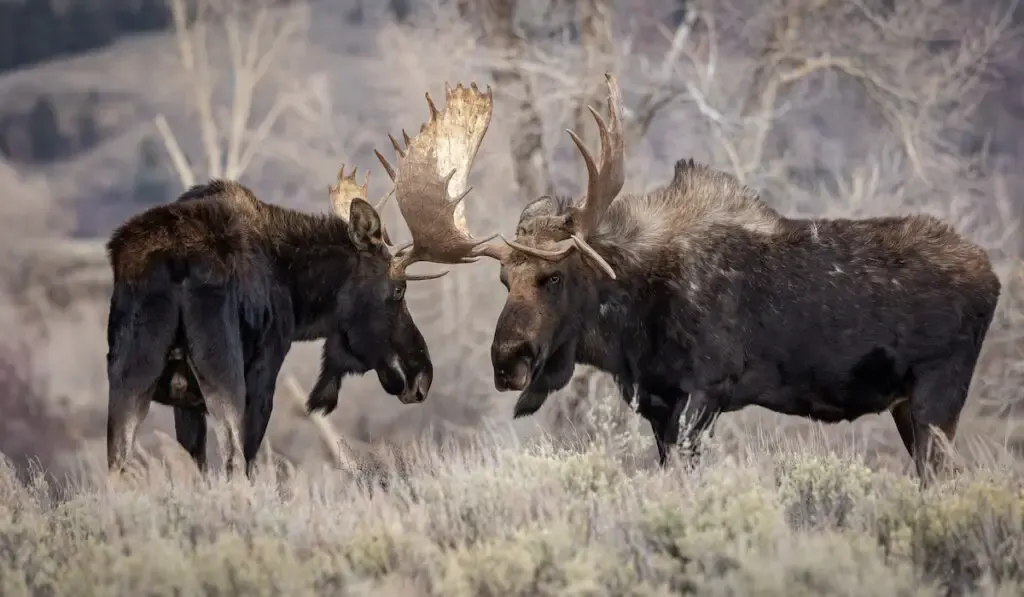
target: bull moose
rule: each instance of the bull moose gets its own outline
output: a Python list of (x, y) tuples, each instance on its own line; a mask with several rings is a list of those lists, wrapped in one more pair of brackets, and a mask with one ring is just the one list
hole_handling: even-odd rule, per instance
[[(324, 339), (320, 376), (306, 403), (309, 410), (329, 412), (336, 407), (342, 377), (375, 370), (383, 389), (408, 404), (425, 400), (434, 375), (428, 348), (404, 301), (407, 282), (438, 278), (448, 272), (418, 275), (405, 272), (415, 262), (453, 263), (450, 246), (438, 238), (420, 234), (429, 206), (442, 206), (444, 189), (464, 196), (467, 177), (481, 137), (476, 107), (485, 97), (476, 87), (447, 89), (447, 105), (441, 113), (431, 104), (431, 120), (412, 141), (410, 155), (390, 171), (399, 208), (407, 217), (415, 241), (392, 252), (378, 212), (391, 193), (374, 206), (366, 200), (366, 182), (359, 188), (354, 169), (330, 188), (331, 214), (307, 214), (260, 201), (247, 187), (230, 180), (214, 180), (188, 189), (178, 200), (137, 214), (114, 231), (107, 245), (114, 281), (109, 311), (107, 370), (109, 386), (107, 437), (108, 469), (113, 477), (122, 472), (151, 401), (174, 407), (176, 438), (201, 469), (205, 469), (206, 414), (212, 417), (228, 475), (233, 476), (244, 459), (248, 476), (270, 419), (277, 376), (292, 342)], [(436, 168), (456, 172), (445, 177)]]
[(784, 217), (731, 175), (688, 160), (677, 161), (669, 184), (645, 193), (619, 195), (625, 179), (620, 90), (613, 76), (606, 75), (609, 121), (591, 107), (600, 134), (601, 152), (597, 162), (574, 131), (568, 131), (586, 166), (589, 181), (582, 199), (541, 196), (522, 209), (514, 240), (475, 239), (462, 221), (451, 221), (449, 228), (468, 258), (488, 257), (500, 261), (500, 280), (509, 293), (495, 327), (491, 355), (495, 389), (521, 391), (513, 413), (518, 417), (536, 413), (548, 395), (569, 383), (576, 363), (590, 364), (614, 376), (622, 394), (652, 426), (662, 466), (672, 445), (684, 444), (689, 464), (697, 457), (700, 434), (711, 431), (717, 415), (753, 405), (822, 422), (839, 422), (889, 410), (922, 483), (946, 460), (933, 429), (952, 441), (985, 335), (992, 320), (1001, 287), (984, 249), (963, 239), (949, 225), (926, 215), (861, 219), (798, 219)]

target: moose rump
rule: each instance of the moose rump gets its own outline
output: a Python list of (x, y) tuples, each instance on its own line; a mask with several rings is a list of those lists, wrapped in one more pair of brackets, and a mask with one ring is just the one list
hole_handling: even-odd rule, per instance
[[(253, 349), (263, 348), (263, 359), (284, 360), (283, 348), (270, 355), (264, 354), (273, 347), (286, 347), (288, 323), (274, 319), (291, 312), (287, 297), (274, 292), (269, 265), (249, 233), (242, 212), (227, 202), (215, 200), (181, 201), (137, 215), (118, 229), (107, 244), (115, 280), (109, 308), (107, 369), (109, 386), (108, 469), (119, 472), (127, 463), (138, 425), (145, 418), (151, 401), (173, 407), (177, 439), (201, 468), (205, 468), (206, 414), (217, 424), (216, 434), (229, 471), (242, 459), (251, 463), (264, 436), (269, 417), (263, 415), (267, 405), (247, 404), (246, 395), (261, 396), (276, 383), (277, 367), (262, 367)], [(191, 188), (182, 198), (202, 192), (216, 194), (220, 183)]]

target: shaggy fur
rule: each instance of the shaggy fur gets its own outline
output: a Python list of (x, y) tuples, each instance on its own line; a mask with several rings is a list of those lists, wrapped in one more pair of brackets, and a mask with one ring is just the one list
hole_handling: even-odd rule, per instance
[[(849, 420), (889, 409), (923, 480), (927, 463), (940, 464), (928, 426), (935, 426), (952, 441), (981, 347), (1002, 289), (984, 250), (960, 237), (949, 225), (925, 215), (863, 219), (789, 219), (780, 215), (734, 177), (688, 160), (678, 161), (671, 184), (644, 194), (623, 194), (612, 203), (590, 244), (616, 269), (617, 280), (606, 278), (578, 253), (554, 263), (516, 252), (503, 264), (501, 277), (510, 294), (496, 327), (492, 353), (496, 388), (523, 390), (515, 409), (516, 417), (535, 413), (549, 393), (566, 386), (577, 362), (593, 365), (615, 376), (627, 401), (634, 401), (655, 432), (662, 464), (681, 435), (695, 451), (699, 433), (710, 430), (717, 415), (752, 405), (825, 422)], [(567, 237), (568, 200), (544, 197), (522, 210), (516, 241), (543, 248)], [(527, 388), (514, 387), (526, 369)], [(681, 433), (680, 420), (690, 426)]]
[(189, 189), (177, 201), (149, 209), (129, 219), (112, 234), (107, 246), (114, 277), (108, 324), (108, 377), (110, 386), (108, 424), (108, 466), (113, 473), (124, 469), (136, 430), (152, 401), (174, 407), (177, 438), (202, 470), (205, 466), (207, 413), (214, 419), (229, 473), (245, 458), (247, 474), (264, 436), (271, 412), (277, 376), (292, 342), (325, 338), (321, 373), (307, 404), (309, 409), (330, 412), (336, 406), (342, 377), (376, 370), (384, 390), (407, 401), (424, 400), (433, 374), (427, 347), (404, 302), (405, 282), (389, 278), (390, 252), (384, 244), (379, 216), (367, 202), (355, 198), (350, 206), (349, 223), (337, 215), (304, 214), (260, 201), (246, 187), (231, 181), (215, 180)]

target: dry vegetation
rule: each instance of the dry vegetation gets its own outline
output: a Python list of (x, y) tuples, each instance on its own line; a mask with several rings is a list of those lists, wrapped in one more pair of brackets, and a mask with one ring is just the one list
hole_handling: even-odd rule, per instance
[(490, 439), (444, 450), (407, 450), (405, 458), (378, 458), (373, 468), (357, 471), (300, 472), (279, 481), (262, 472), (253, 484), (214, 480), (197, 486), (175, 473), (171, 482), (155, 462), (139, 491), (108, 490), (75, 483), (56, 490), (37, 478), (22, 486), (8, 466), (0, 472), (0, 588), (4, 595), (56, 594), (235, 595), (598, 595), (921, 595), (1018, 595), (1024, 588), (1024, 478), (1020, 466), (990, 458), (956, 481), (921, 493), (912, 477), (869, 466), (851, 451), (830, 452), (821, 445), (779, 445), (777, 437), (749, 442), (742, 450), (716, 454), (694, 474), (650, 469), (650, 454), (627, 432), (587, 438), (583, 449), (559, 449), (544, 441), (522, 445)]
[[(1017, 4), (955, 0), (847, 0), (693, 1), (670, 30), (663, 17), (680, 3), (666, 1), (491, 0), (421, 3), (411, 26), (378, 20), (367, 2), (359, 31), (344, 22), (345, 9), (309, 14), (301, 1), (253, 25), (131, 42), (131, 50), (54, 66), (54, 78), (71, 87), (110, 74), (110, 87), (147, 105), (122, 139), (40, 173), (0, 166), (6, 197), (1, 206), (0, 450), (12, 460), (0, 473), (0, 594), (144, 594), (671, 595), (1019, 595), (1024, 589), (1024, 439), (1020, 418), (1024, 309), (1019, 161), (1024, 125), (1019, 119), (990, 122), (1021, 49), (1012, 18)], [(562, 128), (575, 126), (585, 102), (597, 104), (603, 70), (617, 72), (626, 94), (630, 130), (627, 190), (664, 184), (676, 159), (690, 156), (731, 172), (759, 189), (784, 214), (842, 217), (927, 211), (945, 218), (990, 250), (1005, 287), (955, 443), (968, 472), (921, 494), (888, 414), (825, 428), (754, 408), (720, 419), (713, 452), (698, 472), (656, 471), (650, 431), (613, 393), (606, 377), (581, 367), (575, 380), (532, 419), (509, 422), (514, 396), (493, 393), (488, 349), (503, 293), (490, 264), (473, 265), (409, 292), (410, 307), (431, 347), (437, 376), (428, 403), (403, 408), (383, 396), (374, 377), (346, 380), (340, 409), (329, 418), (308, 418), (297, 408), (317, 369), (319, 344), (294, 347), (281, 378), (263, 474), (254, 484), (199, 483), (171, 437), (168, 410), (155, 405), (141, 434), (144, 451), (136, 490), (98, 488), (104, 458), (106, 266), (95, 242), (58, 242), (86, 191), (131, 174), (124, 148), (145, 132), (171, 150), (167, 168), (180, 184), (212, 172), (233, 173), (267, 199), (306, 209), (326, 210), (326, 185), (341, 162), (375, 169), (370, 195), (387, 191), (370, 148), (387, 146), (386, 131), (415, 129), (424, 118), (423, 91), (438, 95), (445, 80), (493, 84), (497, 102), (492, 128), (481, 149), (466, 210), (475, 228), (511, 232), (520, 207), (538, 191), (574, 192), (584, 172)], [(398, 213), (384, 213), (394, 241), (404, 242)], [(47, 472), (31, 475), (24, 459), (37, 458)], [(567, 21), (578, 23), (579, 42), (566, 40)], [(191, 46), (195, 62), (177, 63)]]

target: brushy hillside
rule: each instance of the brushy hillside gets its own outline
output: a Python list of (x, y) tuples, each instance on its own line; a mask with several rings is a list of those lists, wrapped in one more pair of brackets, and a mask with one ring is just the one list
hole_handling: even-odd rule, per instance
[(494, 439), (447, 450), (423, 449), (403, 459), (377, 459), (374, 470), (303, 472), (278, 481), (265, 471), (254, 483), (194, 482), (149, 471), (132, 489), (107, 490), (79, 480), (57, 489), (39, 478), (22, 485), (8, 466), (0, 474), (0, 592), (7, 597), (26, 595), (443, 595), (447, 597), (478, 595), (773, 595), (795, 597), (806, 595), (1019, 595), (1024, 589), (1024, 475), (1019, 465), (989, 457), (960, 477), (921, 493), (912, 477), (866, 466), (860, 458), (809, 444), (785, 446), (776, 439), (759, 441), (738, 452), (712, 454), (697, 472), (655, 469), (635, 437), (620, 436), (569, 451), (542, 440), (523, 447)]

